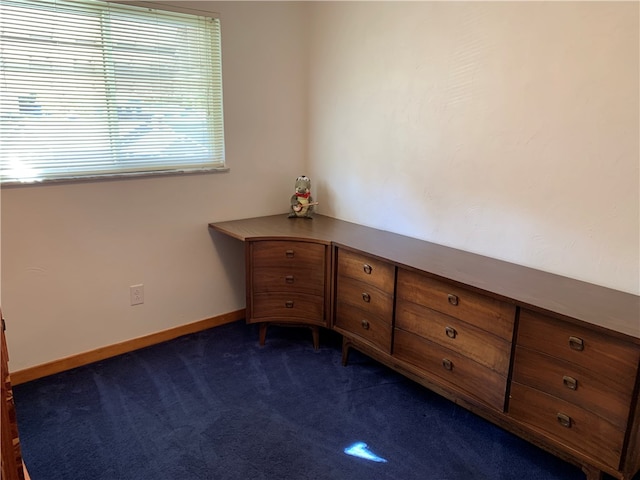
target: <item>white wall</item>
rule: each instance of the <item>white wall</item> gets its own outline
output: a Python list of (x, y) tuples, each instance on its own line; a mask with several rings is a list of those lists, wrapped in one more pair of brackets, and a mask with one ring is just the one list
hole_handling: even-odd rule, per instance
[(630, 292), (640, 293), (639, 182), (639, 2), (318, 2), (311, 11), (310, 128), (310, 170), (322, 213)]
[[(178, 2), (184, 6), (221, 12), (227, 155), (231, 173), (8, 188), (1, 191), (2, 308), (7, 319), (13, 371), (242, 308), (244, 304), (243, 244), (207, 231), (207, 222), (285, 212), (296, 175), (309, 173), (322, 213), (469, 250), (627, 291), (639, 293), (639, 235), (638, 4), (598, 2), (433, 2), (283, 2)], [(145, 283), (145, 305), (129, 307), (129, 284)]]
[[(182, 6), (220, 12), (223, 34), (224, 101), (226, 125), (226, 154), (231, 173), (1, 188), (2, 224), (2, 310), (8, 324), (10, 367), (13, 371), (244, 308), (244, 253), (242, 243), (208, 232), (207, 222), (285, 212), (296, 175), (300, 174), (306, 152), (306, 79), (305, 6), (293, 3), (235, 3), (181, 2)], [(144, 283), (145, 303), (139, 306), (129, 306), (129, 285)]]

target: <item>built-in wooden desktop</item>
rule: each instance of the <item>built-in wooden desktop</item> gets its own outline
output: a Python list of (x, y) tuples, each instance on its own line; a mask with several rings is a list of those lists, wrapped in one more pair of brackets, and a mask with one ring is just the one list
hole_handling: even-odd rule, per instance
[(261, 324), (261, 342), (271, 322), (333, 329), (343, 335), (343, 363), (347, 363), (349, 350), (355, 348), (485, 418), (568, 461), (580, 465), (589, 480), (602, 479), (602, 472), (627, 480), (640, 469), (640, 297), (626, 293), (467, 252), (319, 215), (312, 219), (287, 218), (287, 214), (209, 224), (211, 229), (246, 242), (246, 268), (247, 322)]

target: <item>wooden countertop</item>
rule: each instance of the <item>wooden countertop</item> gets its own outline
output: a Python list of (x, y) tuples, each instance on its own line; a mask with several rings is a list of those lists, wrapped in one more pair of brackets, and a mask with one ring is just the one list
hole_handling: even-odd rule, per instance
[(399, 266), (422, 271), (457, 282), (518, 305), (571, 320), (576, 319), (620, 334), (640, 345), (640, 296), (627, 293), (558, 275), (479, 255), (413, 238), (316, 214), (313, 219), (289, 218), (285, 214), (211, 223), (209, 227), (224, 234), (243, 241), (277, 239), (307, 240), (336, 245), (362, 251), (389, 261)]

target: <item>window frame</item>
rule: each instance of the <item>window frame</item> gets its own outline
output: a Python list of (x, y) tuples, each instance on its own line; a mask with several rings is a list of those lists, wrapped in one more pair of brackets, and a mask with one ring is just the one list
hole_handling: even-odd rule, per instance
[[(135, 171), (117, 171), (100, 173), (80, 174), (72, 172), (65, 176), (30, 178), (26, 180), (16, 179), (3, 179), (0, 171), (0, 186), (4, 187), (21, 186), (30, 186), (54, 183), (67, 183), (148, 177), (164, 176), (187, 175), (209, 173), (224, 173), (230, 171), (226, 158), (224, 110), (223, 105), (224, 96), (223, 92), (222, 39), (221, 25), (218, 23), (219, 34), (218, 43), (219, 66), (217, 74), (219, 83), (219, 98), (216, 97), (219, 107), (220, 113), (217, 117), (218, 122), (211, 124), (212, 128), (221, 128), (222, 136), (220, 143), (222, 154), (221, 163), (212, 158), (210, 165), (204, 164), (200, 167), (193, 167), (185, 168), (175, 163), (167, 168), (166, 163), (159, 162), (151, 169)], [(98, 0), (107, 4), (118, 4), (198, 16), (215, 19), (220, 22), (220, 14), (216, 12), (183, 7), (174, 3), (139, 1), (115, 0)]]

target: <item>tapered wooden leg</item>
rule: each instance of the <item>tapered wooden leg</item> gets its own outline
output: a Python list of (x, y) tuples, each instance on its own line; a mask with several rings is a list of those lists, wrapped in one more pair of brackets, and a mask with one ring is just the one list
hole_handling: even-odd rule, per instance
[(582, 467), (582, 471), (584, 472), (586, 476), (586, 480), (603, 480), (603, 475), (602, 471), (592, 466), (588, 465), (583, 465)]
[(311, 326), (310, 328), (312, 332), (312, 334), (314, 350), (319, 350), (319, 327), (315, 326)]
[(347, 339), (343, 337), (342, 352), (342, 366), (347, 366), (350, 347), (350, 343)]
[(262, 347), (265, 343), (267, 330), (268, 325), (265, 321), (265, 323), (260, 323), (259, 330), (259, 343)]

